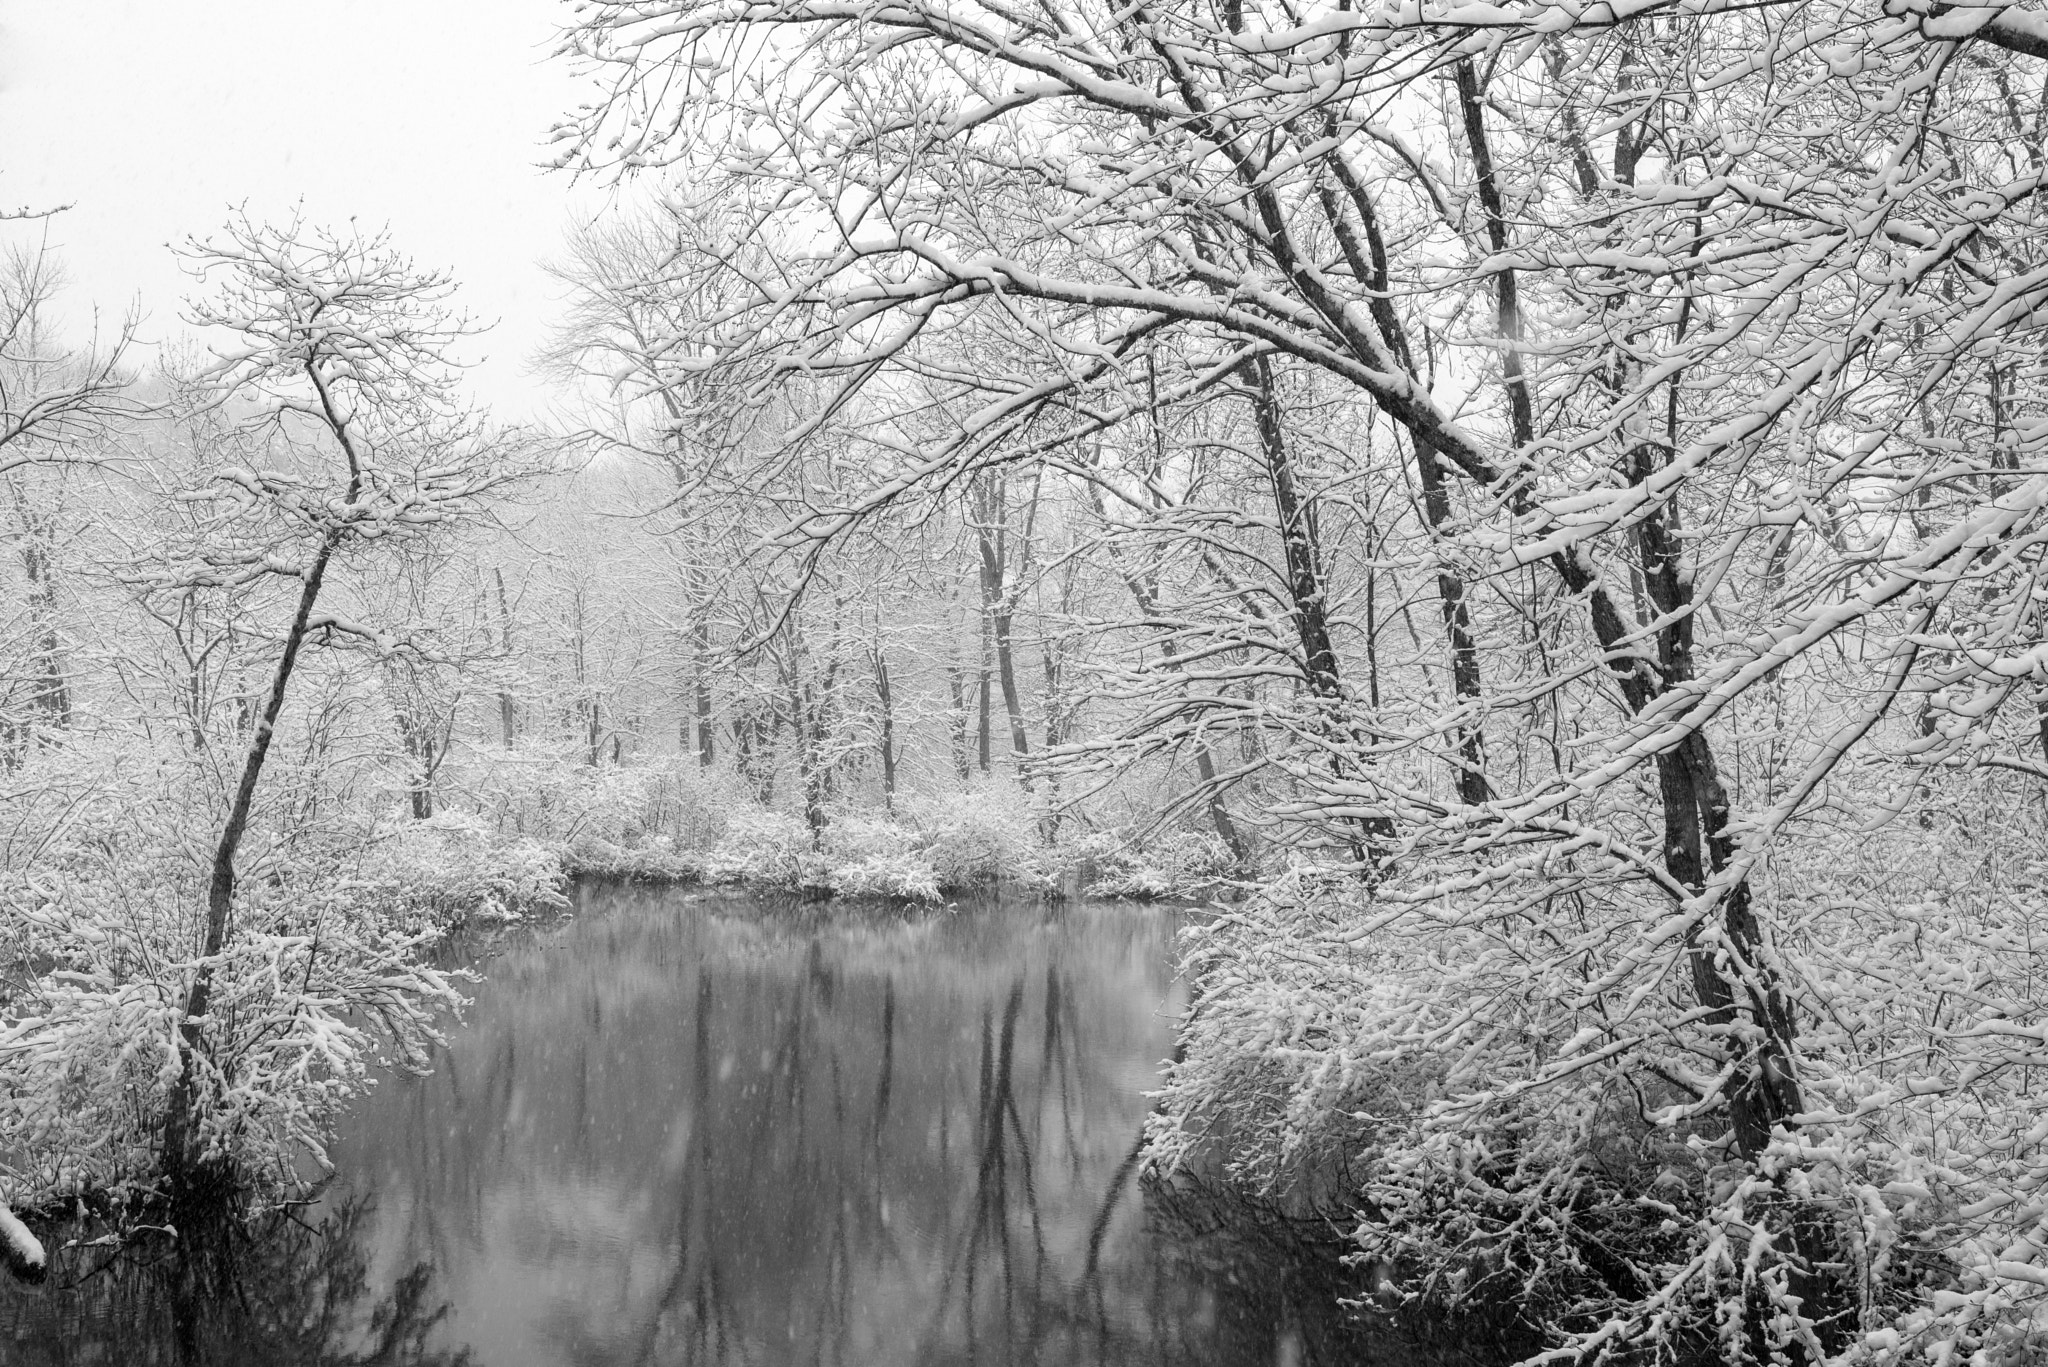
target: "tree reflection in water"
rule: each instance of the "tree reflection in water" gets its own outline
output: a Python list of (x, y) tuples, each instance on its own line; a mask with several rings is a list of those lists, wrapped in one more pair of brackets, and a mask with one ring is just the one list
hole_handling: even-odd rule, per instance
[[(333, 1152), (342, 1174), (326, 1212), (328, 1238), (272, 1228), (277, 1251), (258, 1253), (255, 1235), (218, 1268), (128, 1274), (165, 1282), (151, 1306), (188, 1302), (200, 1361), (413, 1362), (431, 1346), (487, 1364), (1144, 1364), (1291, 1364), (1414, 1361), (1347, 1325), (1333, 1250), (1240, 1235), (1182, 1189), (1140, 1182), (1136, 1146), (1180, 1000), (1170, 971), (1174, 915), (1130, 908), (1009, 906), (917, 914), (769, 905), (747, 898), (595, 888), (576, 919), (490, 961), (477, 1004), (429, 1079), (390, 1082), (355, 1112)], [(283, 1346), (208, 1358), (230, 1328)], [(72, 1293), (80, 1320), (150, 1316), (96, 1307), (89, 1284)], [(164, 1346), (134, 1361), (180, 1361)], [(152, 1308), (158, 1325), (187, 1312)]]
[(34, 1287), (10, 1287), (0, 1298), (0, 1360), (23, 1367), (97, 1363), (139, 1367), (212, 1367), (216, 1364), (264, 1364), (268, 1367), (471, 1367), (469, 1350), (428, 1346), (450, 1307), (434, 1296), (432, 1268), (416, 1263), (375, 1289), (359, 1235), (370, 1209), (366, 1195), (335, 1203), (316, 1225), (282, 1211), (247, 1220), (230, 1197), (179, 1212), (176, 1237), (145, 1231), (118, 1248), (57, 1245), (46, 1280)]

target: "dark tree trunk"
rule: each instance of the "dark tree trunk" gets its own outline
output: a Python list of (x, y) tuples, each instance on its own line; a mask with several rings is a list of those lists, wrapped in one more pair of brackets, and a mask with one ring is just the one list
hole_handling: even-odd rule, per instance
[[(1013, 636), (1015, 606), (1009, 577), (1008, 508), (1004, 481), (999, 475), (983, 474), (976, 486), (976, 524), (983, 612), (990, 626), (996, 671), (1009, 728), (1012, 755), (1020, 760), (1030, 753), (1014, 661)], [(987, 708), (984, 702), (982, 765), (988, 767)]]
[[(323, 538), (302, 582), (302, 590), (260, 717), (256, 722), (228, 814), (212, 858), (201, 957), (211, 961), (225, 946), (236, 883), (236, 859), (249, 824), (255, 792), (272, 743), (287, 689), (309, 629), (309, 622), (340, 534), (332, 530)], [(196, 1060), (203, 1046), (200, 1024), (210, 1004), (211, 964), (200, 967), (186, 998), (180, 1030), (180, 1073), (168, 1100), (163, 1163), (175, 1182), (182, 1185), (190, 1166)]]
[[(1343, 686), (1328, 624), (1326, 587), (1321, 570), (1317, 523), (1298, 487), (1268, 363), (1263, 356), (1248, 367), (1254, 411), (1281, 537), (1290, 608), (1301, 652), (1304, 682), (1324, 712), (1321, 724), (1343, 734), (1342, 739), (1356, 739), (1346, 712)], [(1356, 824), (1361, 839), (1352, 840), (1353, 854), (1371, 877), (1394, 833), (1393, 821), (1385, 814), (1360, 817)], [(1332, 767), (1341, 776), (1349, 772), (1349, 762), (1333, 756)]]
[(982, 666), (979, 672), (977, 686), (977, 720), (976, 763), (980, 772), (986, 774), (990, 771), (991, 761), (992, 674), (988, 665), (989, 647), (987, 624), (985, 619), (982, 637)]
[(964, 781), (971, 777), (972, 767), (969, 738), (970, 725), (969, 708), (964, 672), (957, 664), (949, 664), (946, 669), (950, 703), (950, 730), (954, 762), (959, 778)]
[(711, 678), (709, 622), (700, 619), (693, 628), (694, 670), (694, 702), (697, 756), (700, 768), (709, 769), (716, 763), (716, 729)]
[(871, 657), (879, 712), (880, 728), (879, 745), (886, 810), (893, 814), (897, 780), (893, 701), (890, 678), (886, 660), (880, 648), (876, 646)]
[(398, 718), (398, 725), (408, 764), (408, 792), (412, 814), (415, 819), (424, 820), (434, 816), (433, 782), (432, 777), (436, 764), (436, 744), (431, 731), (417, 719), (401, 712)]
[(587, 656), (586, 605), (583, 591), (579, 586), (572, 598), (572, 660), (577, 693), (575, 709), (583, 735), (586, 764), (596, 768), (601, 763), (602, 723), (600, 707), (588, 675)]
[(54, 555), (57, 528), (53, 516), (31, 507), (21, 484), (9, 481), (22, 530), (21, 549), (29, 623), (31, 662), (26, 682), (29, 705), (44, 724), (67, 729), (72, 723), (72, 698), (63, 665)]
[[(509, 665), (513, 651), (512, 624), (502, 570), (493, 568), (499, 621), (501, 658)], [(510, 749), (515, 746), (517, 735), (516, 705), (511, 691), (501, 688), (497, 695), (504, 748)]]

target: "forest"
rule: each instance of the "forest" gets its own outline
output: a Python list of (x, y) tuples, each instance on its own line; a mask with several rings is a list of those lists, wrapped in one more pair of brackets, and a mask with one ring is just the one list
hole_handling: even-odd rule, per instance
[[(561, 301), (533, 372), (578, 418), (501, 422), (466, 387), (461, 283), (380, 229), (251, 204), (174, 246), (191, 285), (177, 341), (144, 354), (135, 318), (71, 327), (51, 205), (0, 222), (0, 1225), (16, 1272), (38, 1276), (86, 1212), (109, 1247), (230, 1187), (252, 1212), (291, 1208), (328, 1180), (334, 1131), (379, 1075), (428, 1072), (494, 973), (449, 946), (555, 918), (592, 886), (727, 887), (949, 934), (976, 898), (1176, 903), (1170, 1040), (1116, 1016), (1117, 1039), (1171, 1057), (1103, 1169), (1334, 1229), (1324, 1310), (1497, 1337), (1503, 1363), (2020, 1364), (2048, 1361), (2048, 1076), (2048, 692), (2048, 10), (1911, 0), (589, 0), (563, 9), (554, 57), (594, 93), (533, 137), (551, 175), (613, 191), (549, 264)], [(1030, 1136), (1077, 1123), (1051, 1103), (1066, 959), (988, 933), (1039, 978), (958, 969), (954, 995), (985, 993), (979, 1095), (932, 1111), (985, 1138), (967, 1246), (983, 1247), (997, 1157), (1034, 1192)], [(895, 1079), (951, 1037), (875, 986), (899, 952), (833, 930), (800, 972), (781, 932), (718, 950), (815, 995), (814, 1017), (888, 1022), (864, 1144), (885, 1133)], [(1033, 1121), (1007, 1092), (1013, 1035), (1042, 1028)], [(752, 1018), (702, 980), (675, 1007), (737, 1032)], [(1093, 1279), (1115, 1202), (1075, 1212)], [(578, 986), (591, 1005), (669, 993), (637, 980)], [(840, 1087), (839, 1053), (788, 1073)]]

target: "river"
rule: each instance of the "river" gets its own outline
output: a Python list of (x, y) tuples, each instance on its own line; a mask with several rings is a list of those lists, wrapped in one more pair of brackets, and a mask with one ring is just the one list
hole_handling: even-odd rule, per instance
[(186, 1255), (146, 1239), (117, 1259), (96, 1248), (61, 1254), (47, 1283), (0, 1291), (0, 1359), (10, 1363), (465, 1364), (469, 1367), (656, 1364), (1196, 1364), (1223, 1367), (1412, 1361), (1395, 1343), (1357, 1331), (1335, 1305), (1346, 1284), (1330, 1250), (1253, 1232), (1204, 1195), (1140, 1177), (1137, 1146), (1184, 992), (1171, 967), (1177, 912), (1117, 905), (968, 902), (939, 912), (785, 903), (726, 893), (597, 885), (579, 887), (572, 917), (497, 940), (470, 1008), (426, 1078), (388, 1078), (350, 1112), (331, 1150), (337, 1173), (313, 1206), (259, 1225), (186, 1232)]

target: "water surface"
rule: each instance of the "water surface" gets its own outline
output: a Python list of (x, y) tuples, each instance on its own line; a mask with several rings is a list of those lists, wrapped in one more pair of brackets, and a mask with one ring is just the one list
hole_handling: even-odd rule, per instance
[(428, 1078), (388, 1080), (352, 1112), (332, 1150), (339, 1176), (297, 1219), (188, 1235), (185, 1258), (131, 1256), (97, 1274), (89, 1250), (68, 1254), (45, 1287), (10, 1289), (0, 1304), (0, 1360), (15, 1362), (622, 1364), (1308, 1364), (1410, 1360), (1353, 1330), (1335, 1306), (1343, 1281), (1329, 1254), (1244, 1231), (1199, 1195), (1139, 1179), (1137, 1145), (1183, 995), (1171, 972), (1175, 913), (1134, 907), (971, 904), (939, 913), (793, 905), (701, 892), (587, 886), (567, 923), (518, 938), (483, 965), (488, 979)]

